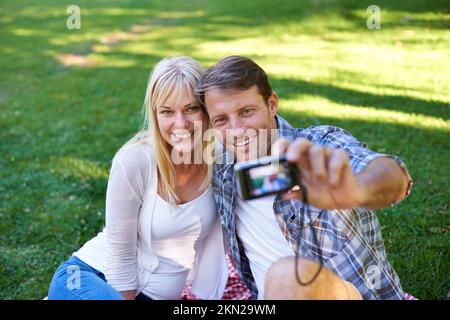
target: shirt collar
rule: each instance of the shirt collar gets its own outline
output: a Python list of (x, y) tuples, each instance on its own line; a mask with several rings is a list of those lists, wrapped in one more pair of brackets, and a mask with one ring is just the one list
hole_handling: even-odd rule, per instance
[(274, 117), (276, 118), (278, 133), (278, 137), (280, 138), (284, 138), (293, 141), (295, 138), (295, 128), (294, 128), (283, 118), (277, 115)]

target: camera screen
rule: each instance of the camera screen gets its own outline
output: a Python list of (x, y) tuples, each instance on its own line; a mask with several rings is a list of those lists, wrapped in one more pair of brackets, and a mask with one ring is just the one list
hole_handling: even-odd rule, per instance
[(247, 173), (248, 179), (248, 186), (249, 192), (251, 196), (259, 196), (265, 194), (272, 193), (280, 191), (285, 190), (291, 187), (292, 180), (289, 174), (289, 164), (286, 162), (280, 162), (276, 163), (273, 163), (248, 169)]

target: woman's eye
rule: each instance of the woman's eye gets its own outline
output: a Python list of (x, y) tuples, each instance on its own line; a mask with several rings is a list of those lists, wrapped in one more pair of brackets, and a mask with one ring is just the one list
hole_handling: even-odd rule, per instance
[(187, 112), (193, 113), (198, 111), (199, 109), (199, 107), (197, 106), (194, 106), (187, 108)]
[(171, 115), (172, 113), (172, 111), (168, 110), (164, 110), (160, 111), (160, 114), (165, 115)]

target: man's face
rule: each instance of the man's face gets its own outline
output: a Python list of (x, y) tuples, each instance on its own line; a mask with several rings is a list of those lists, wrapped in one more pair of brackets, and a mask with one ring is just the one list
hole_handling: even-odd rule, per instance
[(232, 90), (208, 89), (205, 93), (205, 103), (213, 128), (219, 130), (221, 134), (219, 138), (223, 145), (240, 161), (249, 160), (268, 155), (271, 143), (271, 130), (276, 128), (276, 123), (275, 116), (278, 106), (278, 100), (277, 96), (274, 92), (265, 103), (265, 101), (255, 85), (245, 91), (237, 90)]

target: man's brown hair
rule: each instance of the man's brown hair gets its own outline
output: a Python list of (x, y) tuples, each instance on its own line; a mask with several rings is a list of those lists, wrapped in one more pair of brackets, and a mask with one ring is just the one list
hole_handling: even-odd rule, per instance
[(272, 90), (265, 71), (257, 64), (252, 60), (243, 56), (232, 55), (222, 59), (215, 65), (208, 68), (201, 77), (196, 90), (200, 101), (203, 106), (205, 106), (205, 94), (206, 90), (214, 88), (224, 90), (246, 90), (256, 85), (266, 104), (268, 103), (268, 99), (272, 94)]

